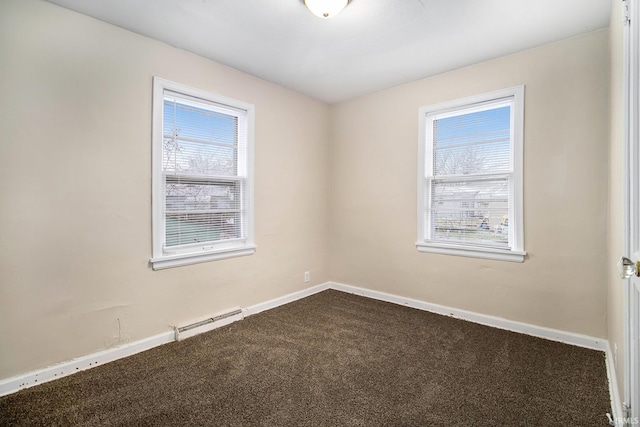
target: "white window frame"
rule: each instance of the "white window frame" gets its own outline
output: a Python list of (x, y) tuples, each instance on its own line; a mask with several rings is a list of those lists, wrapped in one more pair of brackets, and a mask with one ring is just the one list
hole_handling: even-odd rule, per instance
[[(417, 216), (418, 230), (416, 246), (419, 252), (433, 253), (517, 262), (523, 262), (526, 255), (524, 248), (523, 195), (523, 138), (524, 116), (524, 85), (514, 87), (419, 108), (418, 181), (418, 191)], [(429, 216), (426, 211), (431, 202), (431, 181), (433, 177), (432, 159), (433, 155), (432, 136), (429, 132), (431, 117), (445, 114), (477, 107), (480, 110), (484, 104), (494, 103), (502, 100), (514, 102), (511, 111), (511, 164), (511, 172), (503, 174), (509, 178), (512, 196), (509, 201), (509, 247), (501, 248), (454, 242), (454, 243), (431, 239), (426, 232), (431, 229)]]
[[(251, 104), (222, 96), (157, 77), (153, 77), (152, 152), (152, 256), (150, 261), (154, 270), (254, 254), (256, 247), (254, 240), (253, 170), (255, 106)], [(163, 121), (165, 92), (172, 92), (203, 100), (203, 102), (226, 106), (246, 112), (246, 155), (244, 161), (246, 168), (246, 176), (244, 182), (246, 218), (244, 226), (246, 238), (228, 241), (214, 242), (203, 242), (203, 244), (185, 245), (179, 248), (164, 248), (165, 238), (165, 186), (162, 169), (163, 153)]]

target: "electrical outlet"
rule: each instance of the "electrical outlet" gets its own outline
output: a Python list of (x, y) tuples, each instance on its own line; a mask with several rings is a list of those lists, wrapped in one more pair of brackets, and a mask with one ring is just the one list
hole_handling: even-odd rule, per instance
[(310, 281), (310, 274), (307, 270), (304, 274), (304, 282), (306, 283)]

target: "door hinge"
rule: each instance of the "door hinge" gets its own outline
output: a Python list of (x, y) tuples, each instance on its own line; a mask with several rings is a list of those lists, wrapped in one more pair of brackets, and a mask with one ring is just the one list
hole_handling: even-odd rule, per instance
[(630, 20), (629, 1), (627, 0), (622, 0), (622, 15), (623, 25), (627, 25), (630, 24)]

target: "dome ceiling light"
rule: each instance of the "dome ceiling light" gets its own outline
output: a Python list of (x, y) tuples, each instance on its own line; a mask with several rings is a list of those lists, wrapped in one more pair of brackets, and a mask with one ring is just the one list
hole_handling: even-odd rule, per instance
[(308, 9), (315, 15), (321, 18), (326, 19), (331, 18), (339, 14), (348, 4), (349, 0), (303, 0)]

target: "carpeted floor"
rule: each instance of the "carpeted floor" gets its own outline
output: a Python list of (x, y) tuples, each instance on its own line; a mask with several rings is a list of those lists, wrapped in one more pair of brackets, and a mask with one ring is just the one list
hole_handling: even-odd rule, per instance
[(218, 426), (582, 426), (608, 426), (606, 412), (610, 412), (604, 353), (509, 332), (387, 303), (329, 290), (181, 342), (172, 343), (123, 359), (0, 398), (0, 424), (28, 426), (76, 425), (163, 426), (203, 425)]

